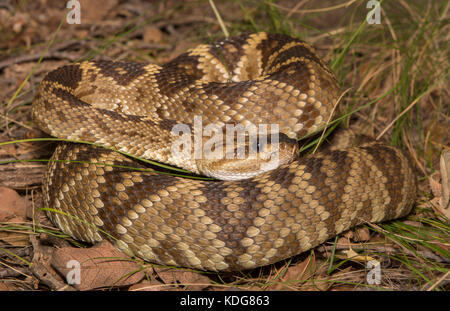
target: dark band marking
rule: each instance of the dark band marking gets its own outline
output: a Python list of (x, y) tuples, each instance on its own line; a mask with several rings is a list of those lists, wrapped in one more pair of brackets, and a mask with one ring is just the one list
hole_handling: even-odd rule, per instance
[(172, 61), (163, 65), (161, 71), (155, 75), (160, 93), (169, 97), (171, 97), (179, 91), (184, 88), (192, 85), (204, 75), (204, 72), (198, 68), (198, 58), (195, 56), (190, 56), (187, 54), (183, 54)]
[(224, 65), (228, 72), (232, 73), (237, 66), (239, 60), (244, 53), (243, 45), (245, 44), (249, 37), (248, 35), (244, 35), (232, 38), (221, 41), (211, 46), (209, 53), (211, 54)]
[[(80, 107), (84, 108), (87, 107), (91, 107), (90, 104), (86, 103), (86, 102), (81, 100), (75, 96), (71, 93), (63, 89), (59, 88), (54, 88), (52, 93), (62, 100), (68, 102), (71, 106), (76, 107)], [(55, 105), (55, 103), (52, 104)]]
[(135, 115), (119, 113), (110, 110), (99, 108), (94, 108), (101, 114), (107, 116), (113, 120), (116, 120), (122, 122), (132, 122), (130, 123), (137, 122), (141, 122), (143, 118), (143, 117)]
[(100, 61), (94, 61), (95, 66), (99, 68), (99, 73), (106, 77), (112, 77), (116, 83), (122, 86), (126, 86), (127, 85), (138, 77), (147, 74), (147, 72), (144, 67), (149, 64), (146, 63), (128, 62)]
[(78, 88), (77, 87), (80, 82), (82, 78), (82, 71), (78, 63), (73, 65), (63, 66), (52, 71), (47, 74), (43, 81), (47, 81), (53, 83), (59, 84), (63, 86), (72, 89)]

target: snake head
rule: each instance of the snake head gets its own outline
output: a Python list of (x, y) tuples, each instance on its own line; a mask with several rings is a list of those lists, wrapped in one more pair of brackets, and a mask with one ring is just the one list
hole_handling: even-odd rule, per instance
[(299, 150), (297, 141), (282, 133), (276, 133), (274, 134), (262, 135), (255, 137), (245, 135), (245, 142), (237, 145), (237, 139), (234, 139), (234, 143), (232, 147), (227, 145), (223, 152), (217, 152), (217, 150), (203, 150), (203, 159), (196, 159), (196, 164), (200, 172), (207, 176), (223, 180), (241, 180), (251, 178), (267, 171), (273, 170), (282, 165), (290, 163), (296, 158)]

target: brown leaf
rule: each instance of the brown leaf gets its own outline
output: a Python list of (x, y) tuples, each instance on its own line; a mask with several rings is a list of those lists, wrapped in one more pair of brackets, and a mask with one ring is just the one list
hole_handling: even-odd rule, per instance
[[(1, 158), (11, 156), (17, 156), (16, 146), (13, 144), (8, 144), (10, 145), (5, 145), (0, 147), (0, 156)], [(2, 137), (0, 137), (0, 141), (6, 141), (9, 139), (5, 139)]]
[(353, 230), (347, 230), (349, 231), (345, 231), (340, 238), (339, 237), (338, 243), (342, 242), (344, 240), (348, 242), (349, 239), (353, 239), (354, 235), (354, 234)]
[(27, 207), (29, 203), (27, 200), (22, 197), (15, 191), (11, 189), (6, 187), (0, 186), (0, 222), (6, 222), (13, 218), (19, 218), (25, 220)]
[(371, 237), (370, 236), (370, 232), (368, 228), (366, 227), (360, 227), (355, 230), (355, 235), (354, 233), (353, 241), (358, 242), (369, 241)]
[(110, 242), (105, 241), (90, 248), (83, 249), (81, 248), (65, 247), (58, 250), (54, 253), (51, 263), (53, 267), (57, 270), (72, 283), (75, 282), (74, 287), (80, 290), (89, 290), (100, 287), (123, 286), (134, 284), (143, 278), (144, 274), (137, 263), (130, 261), (128, 257), (113, 246)]
[(428, 178), (429, 184), (432, 191), (435, 197), (431, 200), (427, 201), (426, 205), (433, 209), (438, 215), (442, 215), (449, 220), (450, 216), (450, 206), (449, 202), (450, 190), (450, 151), (444, 151), (441, 156), (440, 161), (440, 171), (435, 173)]
[(289, 267), (285, 275), (282, 277), (283, 281), (290, 281), (294, 280), (303, 281), (309, 278), (313, 274), (316, 267), (315, 266), (315, 258), (314, 256), (310, 256), (300, 263), (293, 266)]
[(442, 209), (446, 209), (446, 215), (449, 219), (450, 217), (450, 209), (449, 205), (450, 199), (450, 151), (446, 150), (441, 154), (440, 161), (440, 170), (442, 178), (442, 197), (440, 201), (440, 204)]
[(438, 197), (442, 195), (442, 187), (439, 181), (440, 181), (440, 173), (439, 171), (435, 171), (429, 178), (429, 184), (432, 192), (435, 197)]
[[(27, 207), (31, 205), (29, 201), (22, 197), (13, 190), (9, 188), (5, 187), (0, 187), (0, 222), (7, 222), (11, 224), (20, 224), (26, 222)], [(13, 231), (2, 231), (0, 234), (0, 240), (1, 240), (11, 245), (18, 246), (28, 246), (30, 243), (29, 238), (29, 234), (25, 232)]]
[(157, 43), (161, 42), (163, 37), (163, 33), (159, 30), (159, 28), (149, 25), (145, 27), (143, 31), (143, 41), (147, 43)]
[(200, 273), (188, 271), (184, 271), (175, 269), (167, 268), (156, 268), (155, 266), (154, 270), (162, 281), (166, 284), (185, 285), (187, 290), (201, 290), (209, 286), (210, 286), (210, 279), (206, 276)]
[[(346, 245), (350, 244), (349, 238), (343, 237), (339, 237), (337, 243), (338, 244)], [(353, 237), (353, 231), (347, 231), (349, 232), (347, 232), (350, 236), (350, 232), (351, 232), (351, 236)]]
[(117, 0), (98, 0), (94, 1), (88, 0), (79, 0), (80, 4), (80, 18), (82, 24), (88, 23), (98, 23), (106, 17), (110, 10), (117, 6), (118, 2)]
[(308, 280), (315, 272), (317, 268), (316, 263), (315, 256), (310, 256), (298, 264), (293, 265), (289, 267), (284, 275), (280, 278), (280, 282), (273, 286), (271, 286), (271, 289), (276, 290), (293, 290), (303, 286), (304, 281)]
[(349, 230), (343, 233), (341, 238), (339, 238), (338, 243), (343, 243), (348, 244), (350, 239), (356, 242), (364, 241), (368, 241), (370, 238), (370, 232), (368, 228), (362, 227), (360, 227), (355, 229)]
[(353, 261), (360, 262), (364, 263), (376, 259), (372, 257), (367, 255), (360, 255), (351, 248), (347, 250), (343, 250), (341, 253), (345, 255), (337, 254), (336, 255), (337, 258), (346, 259), (350, 259)]

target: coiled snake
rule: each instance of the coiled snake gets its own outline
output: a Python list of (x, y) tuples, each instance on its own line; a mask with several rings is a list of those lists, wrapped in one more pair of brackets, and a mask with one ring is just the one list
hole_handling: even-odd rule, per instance
[[(202, 126), (216, 124), (223, 129), (225, 124), (276, 124), (280, 131), (280, 166), (264, 168), (256, 162), (265, 160), (261, 157), (247, 165), (237, 164), (235, 171), (246, 171), (242, 176), (225, 178), (242, 180), (197, 180), (157, 173), (134, 170), (128, 167), (143, 168), (142, 164), (119, 153), (91, 145), (64, 143), (58, 146), (48, 167), (43, 187), (45, 205), (55, 210), (48, 215), (62, 230), (77, 239), (95, 243), (106, 237), (113, 239), (119, 249), (152, 262), (208, 270), (243, 270), (273, 263), (305, 251), (352, 227), (365, 222), (378, 222), (403, 216), (410, 212), (416, 196), (416, 179), (408, 160), (399, 149), (377, 142), (318, 153), (294, 160), (289, 157), (298, 150), (289, 142), (316, 131), (326, 123), (339, 94), (339, 88), (333, 73), (307, 43), (287, 36), (258, 33), (228, 39), (209, 45), (200, 45), (164, 65), (127, 62), (89, 61), (62, 67), (50, 72), (39, 86), (32, 108), (33, 118), (42, 130), (56, 137), (96, 143), (137, 156), (170, 164), (209, 176), (222, 176), (222, 162), (204, 165), (189, 152), (185, 158), (173, 153), (173, 144), (179, 136), (171, 131), (176, 124), (194, 125), (196, 116), (201, 116)], [(223, 165), (233, 166), (233, 160)]]

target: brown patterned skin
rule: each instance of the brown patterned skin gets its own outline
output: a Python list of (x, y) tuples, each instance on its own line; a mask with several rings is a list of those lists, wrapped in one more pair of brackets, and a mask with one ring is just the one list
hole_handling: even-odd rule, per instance
[(181, 123), (194, 127), (194, 116), (201, 116), (203, 128), (211, 124), (223, 125), (248, 124), (278, 124), (280, 131), (291, 138), (299, 138), (316, 131), (329, 118), (333, 105), (339, 95), (339, 89), (333, 73), (316, 55), (312, 47), (301, 41), (285, 36), (260, 33), (229, 39), (213, 45), (201, 45), (162, 66), (151, 64), (101, 61), (76, 64), (62, 67), (49, 73), (40, 84), (32, 109), (34, 119), (41, 129), (55, 137), (97, 143), (141, 157), (173, 165), (197, 173), (202, 173), (190, 152), (188, 157), (175, 156), (170, 150), (174, 142), (180, 136), (171, 134), (172, 126)]
[[(96, 243), (108, 236), (123, 251), (156, 263), (217, 271), (243, 270), (273, 263), (307, 250), (352, 227), (365, 222), (376, 222), (397, 218), (408, 214), (416, 198), (416, 179), (408, 160), (400, 150), (380, 143), (367, 143), (360, 146), (327, 151), (302, 158), (251, 178), (239, 181), (201, 181), (150, 172), (135, 171), (125, 166), (141, 168), (140, 164), (120, 154), (98, 147), (79, 144), (62, 144), (56, 150), (44, 180), (44, 202), (55, 211), (49, 213), (52, 220), (65, 232), (80, 240)], [(194, 115), (204, 115), (204, 123), (236, 123), (246, 120), (255, 124), (265, 123), (278, 124), (281, 131), (291, 138), (298, 138), (317, 130), (328, 118), (339, 91), (334, 75), (306, 43), (286, 36), (259, 33), (228, 39), (213, 45), (201, 45), (163, 66), (133, 63), (89, 62), (63, 67), (48, 74), (41, 84), (33, 104), (33, 117), (43, 130), (58, 137), (96, 142), (137, 155), (198, 171), (196, 163), (172, 158), (167, 148), (173, 140), (167, 132), (179, 122), (192, 124)]]

